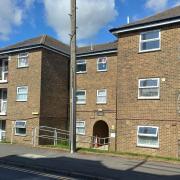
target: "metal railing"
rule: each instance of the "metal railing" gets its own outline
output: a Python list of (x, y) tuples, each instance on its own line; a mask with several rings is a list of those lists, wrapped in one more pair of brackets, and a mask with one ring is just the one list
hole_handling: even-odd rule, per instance
[(58, 141), (69, 142), (69, 131), (64, 130), (56, 128), (45, 126), (39, 126), (41, 127), (36, 127), (32, 132), (32, 142), (33, 146), (36, 146), (37, 144), (37, 138), (38, 140), (40, 139), (44, 139), (53, 141), (53, 145), (56, 146), (58, 143)]
[[(48, 141), (49, 144), (56, 146), (62, 143), (69, 145), (70, 139), (70, 133), (69, 131), (51, 127), (45, 126), (41, 126), (33, 129), (32, 134), (32, 143), (34, 147), (40, 142), (44, 139), (44, 140)], [(110, 141), (110, 137), (101, 138), (96, 136), (90, 136), (82, 135), (78, 134), (77, 136), (76, 143), (78, 144), (84, 145), (87, 147), (87, 145), (91, 148), (97, 148), (101, 149), (101, 147), (106, 147), (103, 149), (108, 149), (111, 142)]]

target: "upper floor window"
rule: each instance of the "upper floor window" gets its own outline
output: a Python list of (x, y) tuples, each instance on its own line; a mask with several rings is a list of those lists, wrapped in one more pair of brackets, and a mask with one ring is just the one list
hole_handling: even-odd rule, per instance
[(149, 51), (159, 50), (160, 48), (160, 30), (156, 30), (154, 31), (150, 31), (141, 33), (140, 36), (140, 52), (144, 52)]
[(18, 120), (19, 121), (15, 121), (15, 135), (25, 136), (26, 134), (26, 121), (22, 121)]
[(18, 60), (18, 68), (28, 67), (28, 53), (21, 53), (20, 55), (19, 53)]
[(149, 79), (139, 79), (138, 96), (139, 99), (158, 99), (159, 97), (160, 86), (160, 82), (159, 78), (151, 78)]
[(86, 60), (77, 60), (76, 65), (76, 73), (85, 73), (86, 71)]
[(100, 89), (102, 90), (97, 90), (97, 104), (106, 104), (107, 100), (107, 90), (105, 89)]
[(100, 57), (102, 58), (98, 58), (97, 61), (97, 71), (107, 71), (107, 57)]
[(76, 126), (76, 134), (85, 135), (85, 121), (78, 121), (77, 119)]
[(0, 115), (6, 115), (7, 109), (7, 89), (0, 89)]
[(158, 133), (159, 129), (158, 127), (150, 126), (138, 126), (137, 133), (137, 144), (138, 146), (147, 147), (158, 148), (159, 146), (159, 140)]
[(86, 90), (77, 90), (76, 93), (76, 104), (86, 104)]
[(3, 82), (7, 82), (8, 78), (8, 60), (6, 59), (4, 59), (0, 61), (0, 83)]
[(15, 100), (20, 101), (27, 101), (28, 93), (28, 87), (26, 86), (20, 86), (22, 87), (17, 87), (17, 99)]

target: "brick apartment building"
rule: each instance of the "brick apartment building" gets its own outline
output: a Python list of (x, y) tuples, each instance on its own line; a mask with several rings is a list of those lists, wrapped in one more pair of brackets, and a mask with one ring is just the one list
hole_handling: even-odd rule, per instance
[[(45, 36), (35, 38), (24, 41), (0, 50), (0, 96), (1, 94), (0, 103), (0, 141), (5, 135), (7, 141), (10, 141), (12, 137), (14, 142), (26, 143), (30, 143), (32, 139), (31, 134), (33, 128), (41, 126), (49, 126), (58, 128), (67, 129), (68, 123), (67, 119), (68, 117), (68, 88), (69, 74), (68, 70), (69, 62), (69, 47), (52, 38)], [(15, 127), (13, 131), (11, 127)]]
[(121, 27), (112, 29), (111, 32), (118, 37), (117, 89), (117, 151), (124, 151), (156, 155), (176, 157), (180, 156), (180, 72), (179, 74), (180, 66), (180, 6), (179, 6), (155, 15), (129, 24)]
[[(76, 131), (78, 140), (97, 136), (103, 138), (109, 137), (112, 139), (105, 139), (106, 143), (110, 140), (110, 148), (115, 151), (140, 153), (176, 157), (180, 157), (180, 77), (179, 73), (180, 65), (180, 6), (171, 9), (147, 18), (110, 30), (116, 36), (119, 41), (110, 43), (79, 48), (77, 54), (77, 116)], [(1, 99), (0, 128), (6, 130), (6, 138), (10, 139), (12, 126), (17, 127), (14, 133), (15, 139), (20, 142), (25, 141), (30, 141), (28, 135), (24, 136), (20, 133), (28, 134), (33, 127), (42, 125), (65, 129), (68, 129), (68, 95), (69, 91), (68, 87), (69, 77), (69, 47), (56, 40), (46, 36), (34, 38), (0, 50), (1, 68), (0, 82), (1, 94)], [(19, 67), (19, 63), (26, 67)], [(82, 146), (90, 146), (87, 143)], [(7, 104), (7, 111), (4, 110)]]
[[(117, 41), (112, 43), (102, 44), (89, 47), (83, 47), (78, 49), (77, 60), (77, 67), (76, 71), (77, 79), (77, 125), (77, 134), (85, 135), (80, 138), (86, 138), (87, 142), (89, 142), (89, 138), (93, 136), (94, 137), (106, 138), (115, 133), (116, 121), (116, 90), (117, 68)], [(115, 143), (112, 138), (111, 147), (114, 151)], [(104, 139), (105, 143), (108, 143), (109, 139)], [(83, 146), (89, 146), (89, 143), (85, 144), (84, 142)]]

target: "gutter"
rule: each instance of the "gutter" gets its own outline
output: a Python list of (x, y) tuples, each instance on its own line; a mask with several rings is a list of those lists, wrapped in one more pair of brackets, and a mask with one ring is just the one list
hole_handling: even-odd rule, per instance
[(11, 49), (0, 52), (0, 55), (4, 55), (17, 52), (21, 51), (25, 51), (35, 49), (42, 48), (50, 50), (54, 52), (62, 55), (68, 57), (70, 57), (70, 55), (61, 51), (58, 50), (58, 49), (51, 46), (49, 46), (42, 44), (39, 44), (30, 46), (24, 47), (22, 47), (14, 49)]
[(141, 25), (137, 27), (133, 27), (133, 26), (128, 28), (127, 26), (127, 28), (111, 29), (110, 32), (115, 35), (120, 34), (118, 33), (122, 33), (134, 31), (144, 29), (156, 27), (161, 26), (168, 25), (176, 23), (179, 23), (180, 22), (180, 18), (178, 16), (178, 19), (165, 21), (166, 22), (158, 22), (145, 25)]

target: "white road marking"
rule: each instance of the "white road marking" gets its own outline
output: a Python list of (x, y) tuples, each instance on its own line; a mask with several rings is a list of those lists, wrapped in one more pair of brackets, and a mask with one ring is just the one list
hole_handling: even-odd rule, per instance
[(42, 158), (46, 158), (46, 156), (35, 154), (23, 154), (18, 156), (28, 158), (37, 159)]
[(13, 166), (4, 165), (0, 164), (0, 168), (2, 168), (12, 170), (21, 172), (25, 173), (29, 173), (30, 174), (42, 176), (55, 179), (64, 180), (71, 180), (74, 178), (69, 178), (62, 176), (55, 175), (51, 174), (44, 173), (32, 170), (30, 170), (26, 169)]

